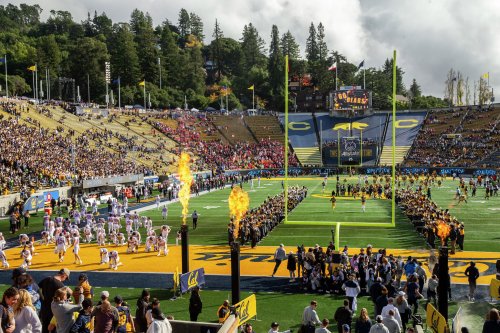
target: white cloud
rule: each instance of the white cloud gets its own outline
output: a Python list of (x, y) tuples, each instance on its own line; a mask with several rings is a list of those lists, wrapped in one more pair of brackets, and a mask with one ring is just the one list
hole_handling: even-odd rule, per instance
[(323, 23), (329, 50), (334, 49), (347, 56), (350, 61), (356, 64), (366, 58), (365, 66), (380, 67), (385, 59), (392, 56), (393, 48), (398, 50), (398, 63), (405, 71), (405, 85), (409, 85), (415, 77), (425, 93), (442, 97), (446, 73), (451, 67), (460, 71), (472, 81), (477, 80), (481, 74), (490, 71), (490, 83), (496, 90), (500, 89), (500, 41), (497, 37), (500, 27), (498, 16), (500, 9), (500, 1), (490, 0), (463, 1), (453, 0), (431, 0), (423, 1), (401, 0), (319, 0), (315, 1), (265, 0), (240, 1), (236, 0), (186, 0), (182, 1), (154, 0), (145, 0), (138, 2), (129, 0), (46, 0), (30, 1), (26, 0), (8, 0), (12, 3), (37, 3), (44, 9), (43, 18), (47, 17), (50, 9), (70, 11), (76, 21), (84, 20), (89, 12), (104, 12), (115, 21), (128, 21), (134, 8), (149, 12), (156, 25), (167, 19), (176, 24), (179, 10), (183, 8), (200, 16), (204, 23), (207, 40), (211, 39), (214, 22), (217, 18), (225, 35), (239, 40), (244, 24), (252, 23), (264, 39), (268, 42), (272, 24), (276, 24), (281, 33), (290, 30), (304, 50), (310, 23)]

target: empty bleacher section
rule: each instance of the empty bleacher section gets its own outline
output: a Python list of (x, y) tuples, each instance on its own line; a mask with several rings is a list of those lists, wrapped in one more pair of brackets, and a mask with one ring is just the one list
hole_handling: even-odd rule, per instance
[[(313, 116), (310, 114), (289, 114), (288, 134), (290, 143), (299, 161), (303, 166), (312, 165), (322, 165), (322, 161), (318, 143), (315, 125)], [(279, 118), (284, 127), (285, 122), (284, 115), (280, 115)]]
[(257, 140), (268, 139), (268, 140), (283, 141), (284, 137), (281, 126), (277, 118), (273, 116), (244, 116), (244, 121)]
[[(396, 140), (395, 163), (400, 164), (403, 162), (420, 130), (428, 113), (426, 112), (414, 112), (410, 113), (397, 113), (396, 118)], [(392, 132), (393, 118), (390, 114), (387, 124), (386, 136), (383, 145), (379, 165), (388, 165), (392, 164)]]
[(249, 130), (245, 124), (242, 117), (238, 116), (212, 116), (209, 118), (215, 126), (222, 135), (230, 144), (234, 144), (238, 142), (242, 142), (255, 143), (256, 141), (253, 135)]

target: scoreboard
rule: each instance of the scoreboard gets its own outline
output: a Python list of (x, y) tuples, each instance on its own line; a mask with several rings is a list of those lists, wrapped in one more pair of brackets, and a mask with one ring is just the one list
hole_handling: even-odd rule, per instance
[(349, 86), (347, 87), (341, 87), (341, 89), (331, 93), (331, 103), (333, 111), (346, 110), (365, 110), (371, 108), (371, 92), (367, 90), (363, 89), (359, 86)]

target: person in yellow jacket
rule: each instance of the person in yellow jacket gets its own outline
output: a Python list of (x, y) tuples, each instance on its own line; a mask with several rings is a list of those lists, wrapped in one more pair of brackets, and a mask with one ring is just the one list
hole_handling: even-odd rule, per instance
[(221, 306), (219, 307), (217, 311), (219, 323), (224, 323), (225, 321), (228, 317), (230, 313), (229, 302), (228, 300), (225, 300)]

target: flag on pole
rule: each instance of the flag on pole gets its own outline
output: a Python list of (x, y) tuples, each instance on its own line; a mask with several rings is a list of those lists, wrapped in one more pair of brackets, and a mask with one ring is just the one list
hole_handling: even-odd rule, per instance
[(488, 79), (489, 77), (489, 72), (485, 73), (482, 75), (483, 80), (484, 79)]
[(358, 70), (364, 67), (364, 61), (366, 60), (363, 60), (358, 66), (357, 70), (358, 68)]
[(254, 90), (254, 85), (253, 85), (249, 87), (248, 90)]
[(6, 62), (6, 56), (5, 56), (1, 58), (0, 59), (0, 63), (2, 64)]
[(330, 71), (336, 70), (337, 68), (337, 63), (336, 61), (327, 69)]
[(141, 86), (145, 86), (145, 80), (144, 80), (138, 83), (140, 84), (137, 85)]
[(28, 70), (33, 72), (37, 70), (36, 65), (33, 65), (27, 68)]
[(120, 78), (118, 78), (112, 81), (114, 85), (115, 84), (119, 84), (120, 82)]

